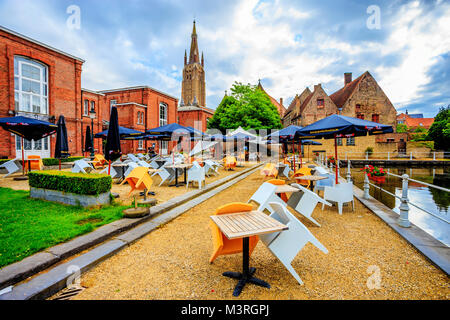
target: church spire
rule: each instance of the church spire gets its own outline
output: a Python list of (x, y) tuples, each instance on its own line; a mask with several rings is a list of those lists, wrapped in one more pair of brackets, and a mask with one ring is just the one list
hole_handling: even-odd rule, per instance
[(201, 59), (201, 64), (203, 68), (204, 66), (204, 61), (203, 50), (202, 52)]
[(193, 31), (191, 37), (191, 44), (189, 60), (189, 64), (196, 63), (200, 63), (199, 58), (199, 53), (197, 39), (197, 35), (196, 30), (195, 19), (193, 22)]
[(187, 63), (187, 53), (185, 49), (184, 61), (184, 65), (188, 64)]

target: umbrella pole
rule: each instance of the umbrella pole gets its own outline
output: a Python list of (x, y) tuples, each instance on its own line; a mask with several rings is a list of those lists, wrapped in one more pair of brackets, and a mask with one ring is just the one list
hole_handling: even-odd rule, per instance
[(295, 152), (295, 144), (293, 140), (292, 144), (293, 154), (293, 169), (295, 174), (296, 167), (296, 163), (295, 159), (296, 161)]
[(22, 171), (24, 176), (25, 174), (25, 169), (24, 154), (24, 148), (23, 143), (24, 145), (24, 140), (22, 136), (21, 139), (21, 144), (22, 160)]
[(300, 163), (300, 167), (302, 167), (302, 143), (300, 138), (299, 143), (299, 149)]
[(61, 159), (59, 159), (59, 171), (61, 171)]
[(111, 164), (111, 160), (109, 160), (108, 165), (108, 175), (110, 175)]
[(338, 179), (338, 174), (337, 157), (337, 139), (336, 134), (334, 134), (334, 138), (335, 154), (335, 175), (336, 185), (339, 184)]

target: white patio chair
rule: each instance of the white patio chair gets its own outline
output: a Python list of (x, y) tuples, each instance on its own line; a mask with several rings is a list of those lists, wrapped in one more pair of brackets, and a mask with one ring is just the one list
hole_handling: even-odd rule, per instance
[(325, 205), (331, 206), (331, 204), (320, 197), (315, 193), (300, 185), (295, 183), (290, 185), (301, 190), (300, 192), (293, 192), (287, 203), (289, 206), (306, 218), (311, 221), (315, 224), (320, 227), (321, 225), (311, 216), (316, 206), (319, 202)]
[(294, 171), (291, 169), (290, 169), (289, 165), (286, 165), (281, 173), (283, 173), (281, 174), (287, 178), (289, 178), (289, 174)]
[(250, 153), (248, 159), (250, 161), (257, 161), (257, 154), (255, 153)]
[(170, 168), (166, 168), (167, 165), (170, 165), (170, 163), (162, 166), (158, 169), (162, 169), (152, 174), (152, 176), (157, 175), (161, 178), (161, 181), (159, 185), (160, 186), (166, 181), (168, 181), (170, 183), (175, 177), (175, 169)]
[(150, 167), (154, 169), (158, 169), (160, 167), (157, 161), (155, 160), (157, 159), (153, 159), (150, 163)]
[(210, 160), (205, 160), (205, 164), (204, 166), (205, 170), (205, 174), (208, 176), (210, 175), (210, 171), (212, 171), (212, 174), (218, 175), (219, 174), (218, 170), (218, 166), (214, 161)]
[(139, 153), (136, 155), (139, 159), (143, 159), (144, 157), (145, 156), (141, 153)]
[(187, 172), (187, 174), (186, 187), (187, 189), (190, 181), (196, 181), (198, 184), (200, 190), (202, 186), (202, 183), (205, 184), (205, 168), (200, 166), (197, 161), (193, 161), (193, 165)]
[(128, 167), (124, 174), (125, 179), (133, 170), (134, 169), (140, 166), (136, 163), (134, 162), (130, 162), (126, 164), (128, 165)]
[(94, 170), (94, 168), (88, 163), (84, 160), (79, 160), (75, 161), (71, 170), (71, 172), (76, 173), (88, 173)]
[(292, 266), (291, 263), (304, 246), (309, 242), (326, 254), (329, 252), (299, 220), (282, 205), (278, 203), (270, 203), (273, 213), (269, 216), (288, 226), (289, 229), (281, 232), (265, 234), (259, 236), (260, 240), (264, 243), (271, 252), (286, 268), (301, 286), (303, 284), (302, 280)]
[[(324, 200), (337, 203), (338, 209), (339, 214), (342, 215), (342, 210), (343, 204), (348, 202), (352, 202), (352, 210), (354, 211), (355, 209), (353, 193), (353, 182), (347, 182), (345, 183), (340, 183), (332, 187), (326, 186), (324, 188)], [(322, 204), (322, 211), (324, 207)]]
[(149, 164), (146, 162), (142, 160), (141, 160), (137, 162), (138, 165), (144, 167), (149, 168), (151, 167), (150, 164)]
[(318, 166), (317, 166), (313, 169), (317, 170), (315, 171), (315, 175), (320, 174), (320, 175), (325, 174), (330, 174), (330, 172), (326, 169), (322, 167)]
[(261, 185), (248, 201), (249, 204), (252, 201), (256, 202), (259, 205), (258, 210), (261, 211), (267, 210), (272, 213), (273, 211), (269, 203), (272, 202), (278, 203), (286, 207), (286, 203), (278, 196), (276, 194), (277, 185), (274, 185), (266, 182)]
[(332, 187), (334, 186), (335, 176), (332, 174), (329, 173), (325, 174), (319, 174), (317, 175), (327, 177), (327, 179), (319, 180), (315, 182), (314, 189), (313, 191), (317, 193), (319, 192), (317, 191), (323, 191), (326, 185), (327, 186)]
[(127, 159), (131, 160), (132, 161), (137, 163), (140, 159), (133, 154), (129, 153), (131, 154), (127, 154)]
[(10, 175), (20, 170), (20, 167), (16, 164), (15, 160), (11, 160), (6, 162), (1, 165), (0, 164), (0, 168), (4, 168), (9, 172), (2, 178), (5, 178)]
[[(114, 169), (113, 164), (111, 164), (110, 173), (111, 178), (114, 178), (119, 176), (117, 171)], [(107, 174), (108, 172), (108, 166), (106, 166), (103, 170), (98, 173), (102, 173)]]

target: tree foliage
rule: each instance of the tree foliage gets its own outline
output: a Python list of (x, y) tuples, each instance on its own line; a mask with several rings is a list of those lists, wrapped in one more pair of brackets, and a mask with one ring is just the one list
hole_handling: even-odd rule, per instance
[(435, 120), (428, 132), (427, 139), (435, 142), (435, 149), (441, 150), (448, 151), (450, 150), (450, 105), (445, 108), (443, 106), (439, 111), (435, 118)]
[(245, 85), (236, 81), (232, 87), (230, 96), (225, 96), (216, 110), (213, 117), (208, 122), (208, 129), (217, 129), (224, 133), (229, 129), (235, 129), (240, 126), (246, 130), (251, 129), (259, 130), (260, 129), (277, 129), (282, 128), (281, 120), (276, 107), (271, 102), (267, 94), (255, 86), (249, 84)]
[(409, 132), (407, 131), (409, 130), (406, 124), (397, 124), (396, 131), (396, 132), (401, 133)]

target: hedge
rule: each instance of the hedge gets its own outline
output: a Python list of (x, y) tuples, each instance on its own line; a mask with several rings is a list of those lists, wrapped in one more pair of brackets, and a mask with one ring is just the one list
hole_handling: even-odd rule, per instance
[(112, 180), (110, 176), (105, 174), (88, 174), (67, 172), (55, 170), (50, 170), (46, 171), (32, 171), (28, 173), (30, 187), (49, 189), (54, 190), (84, 195), (98, 195), (110, 191), (112, 186)]
[[(54, 166), (59, 164), (59, 159), (53, 158), (44, 158), (42, 159), (44, 166)], [(79, 156), (77, 157), (69, 157), (65, 159), (61, 159), (61, 163), (68, 162), (73, 162), (77, 160), (83, 159), (85, 157), (81, 157)]]

